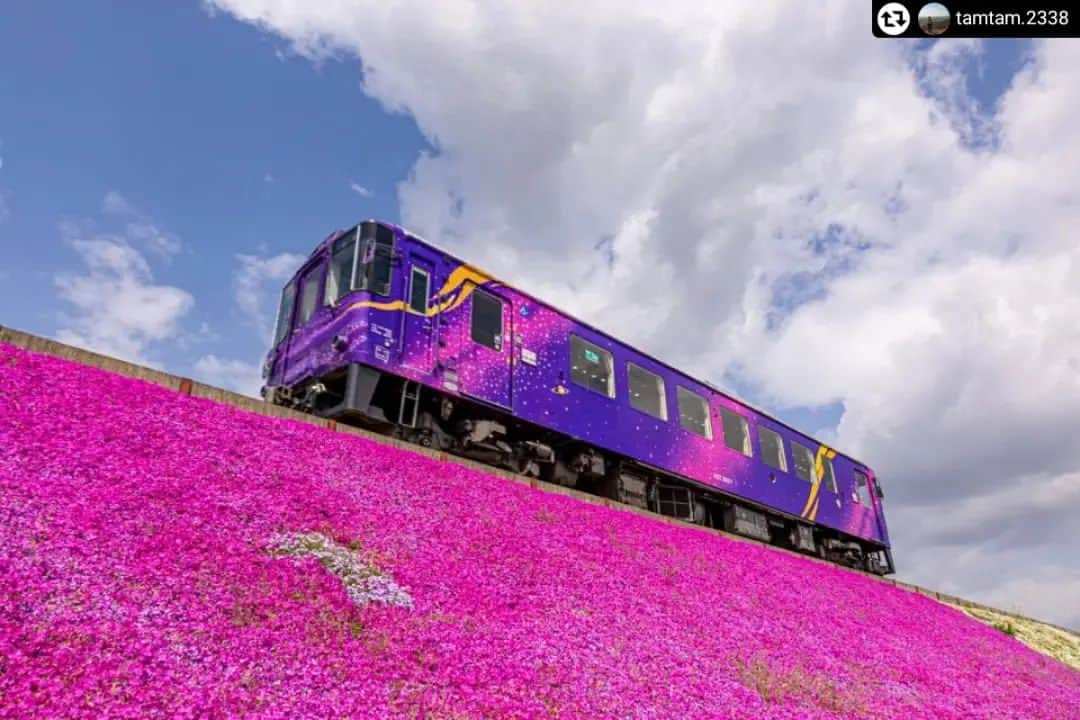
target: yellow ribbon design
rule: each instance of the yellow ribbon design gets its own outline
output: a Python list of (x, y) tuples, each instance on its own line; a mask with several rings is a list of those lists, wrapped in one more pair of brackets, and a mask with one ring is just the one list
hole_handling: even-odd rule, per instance
[(815, 461), (814, 478), (807, 501), (800, 515), (812, 521), (816, 519), (820, 504), (820, 488), (824, 478), (825, 470), (824, 464), (826, 460), (830, 460), (836, 456), (836, 451), (822, 444), (818, 450)]
[[(428, 317), (455, 309), (464, 302), (478, 285), (493, 279), (489, 276), (467, 265), (459, 265), (449, 276), (441, 289), (430, 300), (426, 315)], [(416, 314), (421, 314), (410, 309), (404, 300), (382, 301), (364, 300), (353, 303), (346, 308), (345, 312), (361, 308), (395, 311), (402, 310)], [(462, 291), (454, 295), (464, 284)]]

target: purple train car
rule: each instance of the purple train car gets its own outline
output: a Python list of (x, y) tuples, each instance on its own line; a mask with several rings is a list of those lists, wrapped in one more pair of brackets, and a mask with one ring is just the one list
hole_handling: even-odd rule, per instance
[(473, 267), (393, 224), (371, 220), (332, 234), (315, 249), (282, 292), (272, 349), (265, 360), (263, 396), (269, 401), (361, 424), (412, 442), (458, 454), (703, 525), (720, 528), (880, 574), (894, 572), (879, 483), (871, 469), (754, 408)]

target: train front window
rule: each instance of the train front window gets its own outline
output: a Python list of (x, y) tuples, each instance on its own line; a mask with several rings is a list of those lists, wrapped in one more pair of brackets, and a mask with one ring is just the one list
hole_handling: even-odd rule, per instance
[(351, 291), (366, 290), (385, 297), (391, 295), (393, 271), (394, 233), (388, 228), (373, 222), (367, 222), (342, 234), (333, 244), (324, 297), (324, 304), (332, 305)]
[(711, 420), (707, 401), (699, 395), (681, 386), (677, 386), (677, 400), (680, 424), (686, 430), (710, 440), (712, 436)]
[(611, 398), (615, 397), (615, 390), (612, 354), (596, 345), (574, 334), (570, 334), (571, 368), (571, 379), (574, 383), (597, 393)]
[(354, 275), (353, 288), (359, 290), (368, 290), (374, 294), (385, 296), (390, 296), (392, 283), (392, 263), (394, 244), (394, 232), (388, 228), (375, 222), (365, 222), (360, 227), (360, 237), (359, 260)]
[(296, 290), (295, 283), (291, 282), (283, 289), (279, 307), (277, 320), (273, 343), (275, 347), (281, 342), (287, 333), (291, 319), (295, 298)]
[(353, 271), (356, 260), (356, 252), (358, 233), (357, 228), (353, 228), (340, 236), (333, 244), (324, 297), (324, 304), (331, 305), (335, 303), (351, 290)]
[(305, 325), (312, 317), (318, 303), (318, 294), (320, 279), (320, 274), (318, 268), (314, 268), (305, 276), (301, 293), (301, 300), (297, 320), (297, 327)]
[(814, 457), (813, 453), (810, 449), (798, 442), (792, 442), (792, 453), (796, 474), (800, 478), (808, 482), (812, 482), (814, 474)]

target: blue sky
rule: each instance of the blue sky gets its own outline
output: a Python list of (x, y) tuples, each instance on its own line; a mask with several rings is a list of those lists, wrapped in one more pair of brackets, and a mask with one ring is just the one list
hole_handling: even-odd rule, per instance
[[(145, 357), (176, 371), (199, 374), (193, 363), (206, 354), (255, 364), (263, 350), (261, 332), (236, 303), (237, 254), (270, 258), (282, 252), (305, 253), (326, 233), (362, 217), (400, 218), (397, 188), (420, 153), (434, 151), (408, 114), (390, 113), (360, 90), (361, 61), (349, 56), (311, 61), (294, 53), (286, 41), (196, 3), (105, 5), (70, 3), (63, 12), (47, 12), (33, 2), (18, 2), (0, 27), (0, 189), (7, 215), (0, 225), (0, 266), (7, 269), (1, 290), (5, 323), (49, 336), (68, 325), (72, 307), (57, 296), (56, 275), (79, 271), (83, 263), (63, 226), (77, 224), (85, 235), (121, 233), (132, 216), (103, 210), (106, 196), (117, 193), (136, 214), (182, 245), (172, 257), (144, 253), (156, 283), (180, 287), (192, 295), (195, 303), (182, 319), (181, 342), (164, 354), (148, 342)], [(973, 95), (986, 107), (992, 106), (1022, 62), (1029, 42), (995, 43), (966, 73)], [(780, 410), (790, 422), (827, 433), (837, 424), (843, 407), (835, 402), (814, 408), (790, 407)], [(729, 377), (727, 381), (746, 396), (756, 396), (754, 388)]]
[[(297, 259), (332, 230), (371, 215), (398, 221), (498, 274), (675, 364), (716, 381), (876, 466), (890, 490), (890, 518), (903, 577), (982, 600), (1080, 624), (1080, 569), (1065, 549), (1080, 502), (1080, 451), (1065, 443), (1048, 444), (1041, 428), (1080, 424), (1080, 391), (1074, 386), (1080, 296), (1059, 268), (1079, 265), (1072, 187), (1080, 187), (1080, 93), (1073, 77), (1080, 58), (1068, 43), (877, 40), (841, 0), (820, 3), (833, 20), (826, 35), (790, 33), (784, 0), (762, 0), (751, 23), (726, 6), (676, 0), (664, 4), (661, 23), (648, 6), (597, 0), (569, 4), (321, 2), (301, 0), (216, 0), (181, 3), (15, 3), (6, 4), (0, 46), (0, 322), (252, 393), (277, 290)], [(859, 242), (823, 242), (832, 232)]]
[[(396, 187), (426, 143), (409, 117), (389, 114), (360, 92), (358, 62), (330, 61), (317, 65), (282, 52), (288, 45), (224, 16), (211, 17), (198, 3), (69, 4), (64, 12), (47, 12), (35, 2), (17, 3), (0, 26), (0, 185), (8, 215), (0, 225), (0, 266), (5, 274), (0, 290), (5, 324), (50, 336), (66, 323), (60, 314), (72, 309), (58, 300), (53, 278), (59, 272), (79, 272), (83, 263), (61, 229), (61, 223), (93, 224), (89, 232), (116, 233), (130, 220), (101, 210), (107, 193), (117, 193), (158, 228), (179, 240), (183, 249), (170, 259), (144, 252), (156, 282), (181, 287), (194, 295), (194, 306), (181, 323), (190, 343), (157, 355), (181, 373), (206, 352), (255, 362), (263, 350), (261, 339), (235, 306), (236, 254), (272, 255), (285, 251), (305, 253), (330, 230), (361, 217), (398, 217)], [(365, 197), (351, 187), (354, 182), (371, 193)]]

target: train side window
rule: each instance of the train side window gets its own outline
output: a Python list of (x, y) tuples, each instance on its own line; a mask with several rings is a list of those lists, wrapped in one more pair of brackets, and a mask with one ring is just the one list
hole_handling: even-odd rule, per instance
[(703, 397), (677, 384), (677, 401), (679, 412), (680, 425), (688, 431), (711, 440), (713, 436), (708, 404)]
[(761, 452), (762, 460), (768, 465), (776, 469), (786, 472), (787, 468), (786, 457), (784, 452), (783, 439), (778, 433), (764, 426), (759, 426), (759, 441), (761, 448)]
[(632, 407), (651, 416), (664, 421), (667, 420), (666, 396), (664, 382), (661, 377), (631, 362), (627, 363), (630, 403)]
[(284, 338), (288, 331), (295, 302), (296, 288), (295, 282), (291, 282), (285, 286), (282, 292), (278, 313), (274, 338), (274, 346), (277, 347)]
[(354, 228), (340, 236), (333, 244), (324, 295), (324, 304), (332, 305), (351, 290), (353, 283), (353, 269), (355, 264), (357, 248), (358, 229)]
[(321, 275), (317, 268), (309, 272), (304, 279), (301, 294), (301, 298), (297, 321), (298, 327), (306, 324), (311, 318), (318, 304), (318, 294)]
[(808, 482), (813, 482), (815, 461), (813, 452), (810, 449), (798, 442), (792, 441), (792, 453), (796, 475), (800, 478)]
[(570, 334), (571, 378), (574, 383), (592, 391), (610, 398), (615, 398), (615, 391), (613, 357), (611, 353), (588, 341), (574, 334)]
[[(428, 272), (421, 268), (414, 266), (411, 271), (410, 282), (409, 309), (414, 312), (423, 315), (427, 315), (430, 277)], [(499, 322), (501, 328), (501, 316)]]
[(752, 456), (751, 440), (747, 421), (744, 417), (726, 408), (720, 408), (724, 440), (727, 447), (740, 452), (747, 456)]
[(828, 457), (823, 456), (821, 457), (823, 476), (823, 481), (827, 489), (834, 494), (838, 493), (838, 489), (832, 462)]
[(503, 304), (501, 300), (492, 294), (480, 289), (475, 289), (472, 295), (471, 322), (470, 335), (472, 341), (497, 351), (501, 352), (502, 344)]
[(868, 507), (872, 505), (872, 502), (870, 493), (869, 480), (866, 474), (858, 470), (854, 470), (855, 482), (855, 497), (856, 501)]

